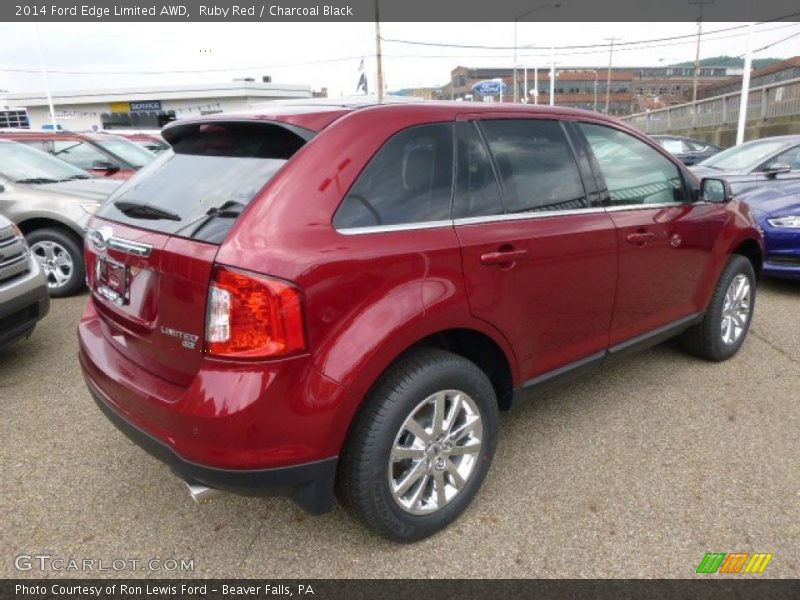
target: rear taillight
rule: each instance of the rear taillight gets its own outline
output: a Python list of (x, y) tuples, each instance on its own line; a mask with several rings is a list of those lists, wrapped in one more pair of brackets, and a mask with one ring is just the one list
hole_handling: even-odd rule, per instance
[(217, 267), (209, 290), (206, 319), (206, 352), (213, 355), (233, 357), (256, 358), (284, 356), (304, 351), (306, 344), (301, 297), (298, 289), (286, 282), (261, 275)]

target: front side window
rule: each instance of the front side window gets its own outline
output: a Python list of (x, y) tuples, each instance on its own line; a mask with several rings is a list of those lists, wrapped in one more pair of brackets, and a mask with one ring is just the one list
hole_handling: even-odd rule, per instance
[(139, 169), (153, 160), (155, 155), (142, 147), (126, 139), (105, 139), (95, 142), (100, 146), (109, 152), (120, 158), (135, 169)]
[(586, 123), (578, 124), (593, 153), (606, 184), (612, 206), (638, 205), (688, 202), (689, 198), (679, 169), (674, 163), (647, 144), (624, 132), (610, 127)]
[(532, 119), (484, 120), (480, 124), (501, 179), (506, 213), (518, 213), (586, 208), (585, 193), (578, 168), (565, 132), (558, 121)]
[(110, 158), (99, 150), (90, 144), (80, 140), (55, 140), (53, 143), (53, 155), (82, 169), (92, 169), (96, 163), (106, 163), (111, 162)]
[(333, 223), (337, 229), (344, 229), (379, 226), (423, 223), (450, 219), (452, 188), (453, 154), (452, 125), (447, 123), (416, 126), (402, 131), (389, 139), (372, 158), (353, 185), (334, 216)]
[(766, 165), (767, 167), (775, 163), (788, 164), (792, 170), (800, 170), (800, 146), (797, 146), (780, 154)]

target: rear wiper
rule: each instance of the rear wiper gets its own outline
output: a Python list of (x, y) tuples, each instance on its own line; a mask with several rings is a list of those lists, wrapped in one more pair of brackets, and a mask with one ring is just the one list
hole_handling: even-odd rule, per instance
[(59, 181), (51, 178), (38, 177), (40, 178), (31, 178), (16, 180), (16, 183), (27, 184), (34, 184), (55, 183)]
[(214, 207), (209, 210), (198, 218), (188, 223), (175, 232), (176, 234), (193, 226), (198, 223), (200, 223), (194, 230), (192, 236), (201, 229), (211, 220), (217, 218), (236, 218), (242, 213), (246, 206), (240, 202), (228, 200), (218, 207)]
[(181, 221), (181, 217), (178, 214), (155, 207), (150, 205), (124, 201), (115, 201), (114, 206), (127, 216), (134, 218), (159, 220), (160, 219), (165, 219), (177, 221)]

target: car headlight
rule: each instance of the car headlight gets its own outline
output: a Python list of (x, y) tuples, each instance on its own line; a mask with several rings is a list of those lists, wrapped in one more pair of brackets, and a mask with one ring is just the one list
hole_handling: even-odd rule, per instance
[(101, 205), (100, 203), (82, 203), (81, 206), (83, 210), (90, 214), (95, 214)]
[(791, 215), (787, 216), (767, 219), (770, 225), (776, 228), (800, 228), (800, 215)]

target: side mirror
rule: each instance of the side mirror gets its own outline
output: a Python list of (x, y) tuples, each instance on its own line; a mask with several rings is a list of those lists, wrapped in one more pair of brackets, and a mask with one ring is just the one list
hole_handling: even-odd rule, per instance
[(704, 202), (717, 203), (724, 203), (732, 200), (732, 193), (730, 185), (726, 180), (713, 178), (705, 178), (701, 180), (700, 191), (700, 200)]
[(790, 172), (792, 169), (790, 165), (786, 163), (779, 162), (775, 162), (766, 166), (763, 171), (767, 176), (774, 177), (779, 174), (784, 173)]
[(120, 167), (108, 161), (102, 161), (98, 160), (93, 162), (91, 169), (93, 170), (106, 172), (108, 174), (112, 174), (118, 172), (120, 169)]

